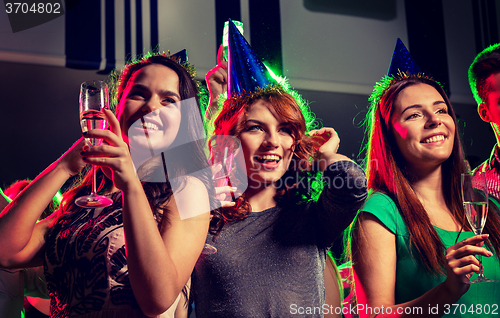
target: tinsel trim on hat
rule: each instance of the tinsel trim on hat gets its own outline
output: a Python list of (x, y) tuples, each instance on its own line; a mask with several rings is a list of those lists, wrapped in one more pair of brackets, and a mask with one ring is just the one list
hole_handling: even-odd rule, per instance
[(439, 82), (435, 81), (432, 77), (420, 72), (416, 74), (410, 74), (409, 71), (403, 72), (399, 69), (397, 74), (393, 76), (388, 75), (383, 77), (380, 82), (377, 82), (374, 87), (373, 91), (369, 98), (371, 108), (375, 108), (378, 104), (389, 88), (393, 85), (401, 81), (408, 79), (425, 79), (433, 81), (437, 83), (442, 86)]
[(196, 79), (196, 68), (187, 61), (182, 61), (180, 57), (172, 55), (170, 51), (157, 52), (149, 52), (143, 55), (139, 55), (134, 59), (128, 62), (121, 70), (115, 69), (111, 74), (108, 80), (109, 92), (112, 110), (115, 111), (117, 103), (117, 91), (121, 84), (122, 76), (123, 72), (127, 69), (133, 65), (138, 64), (148, 59), (153, 56), (163, 56), (175, 62), (185, 69), (186, 71), (193, 80), (197, 87), (198, 95), (201, 96), (205, 95), (205, 91), (202, 87), (201, 83)]
[[(241, 94), (232, 96), (231, 99), (243, 100), (245, 103), (254, 101), (272, 93), (279, 94), (287, 93), (293, 97), (297, 103), (305, 119), (306, 127), (306, 132), (309, 132), (310, 130), (317, 129), (320, 125), (316, 116), (311, 110), (309, 106), (309, 102), (304, 99), (298, 92), (290, 87), (287, 78), (275, 75), (274, 79), (278, 82), (262, 88), (258, 88), (252, 92), (245, 92)], [(208, 123), (206, 125), (207, 134), (210, 135), (214, 130), (214, 122), (222, 110), (223, 106), (227, 99), (227, 92), (218, 96), (217, 103), (218, 109), (216, 113), (212, 116), (212, 120)]]

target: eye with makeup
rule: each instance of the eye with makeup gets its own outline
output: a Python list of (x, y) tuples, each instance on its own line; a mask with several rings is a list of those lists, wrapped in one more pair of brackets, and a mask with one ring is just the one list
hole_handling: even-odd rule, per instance
[(263, 128), (259, 125), (250, 125), (244, 130), (248, 132), (255, 131), (263, 131)]
[(279, 132), (281, 132), (287, 134), (291, 136), (292, 135), (292, 131), (291, 128), (290, 128), (287, 126), (283, 127), (282, 126), (279, 130)]
[(447, 108), (444, 107), (439, 109), (438, 108), (437, 113), (442, 114), (448, 114), (448, 112)]
[(145, 99), (146, 97), (146, 95), (142, 90), (134, 89), (132, 90), (131, 90), (127, 97), (127, 98), (137, 100)]
[(417, 118), (421, 115), (420, 114), (419, 112), (414, 112), (416, 113), (411, 114), (404, 119), (406, 120), (410, 120), (416, 118)]
[(177, 103), (177, 100), (171, 97), (166, 97), (162, 99), (162, 103), (167, 104), (173, 104)]

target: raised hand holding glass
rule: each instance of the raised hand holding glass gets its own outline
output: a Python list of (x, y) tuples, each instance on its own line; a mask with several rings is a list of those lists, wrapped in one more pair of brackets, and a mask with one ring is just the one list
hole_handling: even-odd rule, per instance
[[(484, 173), (479, 171), (474, 174), (470, 173), (466, 173), (462, 174), (462, 195), (464, 210), (470, 225), (475, 235), (481, 235), (487, 219), (488, 209), (488, 191), (486, 177)], [(478, 258), (480, 265), (480, 272), (477, 278), (469, 283), (490, 282), (496, 282), (485, 277), (483, 272), (482, 263), (482, 256), (478, 254)]]
[[(83, 133), (93, 129), (106, 129), (107, 121), (102, 109), (106, 108), (109, 109), (109, 97), (107, 84), (102, 81), (90, 80), (81, 84), (79, 100), (80, 121), (82, 130)], [(94, 208), (111, 206), (110, 205), (114, 202), (105, 196), (96, 194), (96, 170), (95, 166), (92, 166), (93, 179), (92, 182), (92, 193), (86, 196), (80, 197), (75, 200), (75, 204), (81, 207)], [(87, 144), (91, 147), (97, 146), (102, 143), (102, 139), (98, 138), (86, 138)]]

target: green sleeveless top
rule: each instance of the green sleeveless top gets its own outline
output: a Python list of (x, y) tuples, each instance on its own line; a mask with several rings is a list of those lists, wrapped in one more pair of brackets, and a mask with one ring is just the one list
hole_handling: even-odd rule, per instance
[[(416, 250), (411, 246), (408, 230), (393, 200), (387, 195), (376, 192), (369, 197), (361, 210), (370, 213), (380, 220), (396, 237), (397, 262), (396, 273), (395, 300), (396, 304), (404, 303), (417, 298), (446, 279), (446, 275), (430, 274), (425, 268)], [(444, 306), (445, 313), (449, 313), (443, 317), (479, 317), (500, 316), (500, 283), (486, 283), (472, 284), (468, 291), (454, 304), (448, 304)], [(447, 248), (467, 238), (474, 236), (472, 231), (464, 232), (447, 231), (434, 226), (444, 245)], [(500, 266), (497, 256), (482, 257), (485, 277), (492, 279), (500, 280)], [(421, 308), (423, 314), (428, 314), (432, 308)], [(475, 273), (471, 279), (477, 278)]]

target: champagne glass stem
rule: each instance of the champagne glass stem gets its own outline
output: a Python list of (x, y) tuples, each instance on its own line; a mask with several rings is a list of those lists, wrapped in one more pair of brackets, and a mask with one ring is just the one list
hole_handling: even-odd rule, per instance
[(487, 278), (484, 275), (483, 271), (482, 260), (482, 255), (478, 255), (479, 264), (480, 268), (480, 273), (478, 274), (478, 278), (482, 279)]
[(93, 180), (92, 181), (92, 195), (96, 194), (96, 169), (95, 165), (92, 165)]

